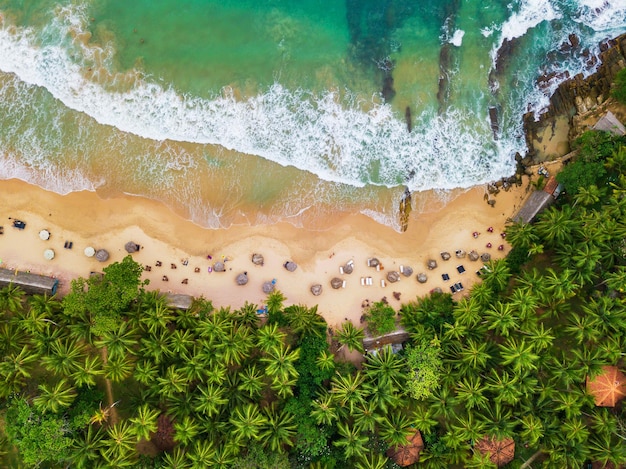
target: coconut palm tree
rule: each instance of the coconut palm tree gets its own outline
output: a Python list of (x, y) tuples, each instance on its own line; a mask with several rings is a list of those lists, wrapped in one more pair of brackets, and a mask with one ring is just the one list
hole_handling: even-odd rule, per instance
[(512, 376), (505, 370), (500, 371), (495, 368), (491, 370), (487, 379), (487, 384), (488, 390), (492, 392), (496, 403), (514, 405), (518, 403), (522, 397), (522, 394), (519, 388), (519, 375)]
[(133, 369), (133, 362), (129, 359), (125, 357), (120, 357), (116, 356), (107, 360), (103, 367), (105, 378), (115, 382), (120, 382), (131, 376)]
[(13, 314), (20, 312), (23, 308), (23, 303), (25, 296), (25, 292), (20, 288), (12, 283), (8, 283), (10, 284), (0, 290), (0, 312), (3, 313), (7, 312)]
[(135, 416), (130, 418), (129, 421), (134, 425), (134, 433), (138, 440), (143, 439), (150, 440), (150, 434), (157, 432), (157, 419), (160, 414), (158, 410), (152, 408), (147, 404), (143, 404), (137, 408)]
[(212, 467), (213, 459), (215, 456), (216, 451), (213, 442), (207, 439), (196, 439), (190, 451), (186, 453), (188, 459), (191, 464), (189, 469), (203, 469)]
[(173, 356), (180, 356), (187, 355), (193, 347), (195, 343), (196, 338), (193, 332), (189, 330), (179, 329), (175, 329), (169, 337), (169, 348), (171, 351)]
[(535, 352), (532, 344), (527, 344), (524, 338), (520, 340), (513, 338), (508, 338), (503, 345), (498, 345), (501, 351), (501, 363), (504, 365), (511, 365), (513, 371), (517, 374), (527, 370), (535, 370), (540, 357)]
[(281, 345), (280, 347), (272, 349), (266, 357), (261, 358), (261, 362), (266, 363), (266, 373), (271, 377), (278, 377), (284, 380), (297, 377), (298, 373), (294, 365), (294, 364), (299, 358), (300, 349), (291, 350), (286, 346)]
[(152, 360), (157, 365), (164, 364), (171, 355), (171, 351), (169, 348), (169, 333), (164, 331), (163, 331), (155, 335), (150, 334), (141, 338), (139, 352), (141, 357)]
[(487, 387), (483, 384), (482, 379), (478, 376), (463, 377), (456, 385), (456, 399), (459, 404), (463, 404), (468, 412), (475, 408), (480, 409), (484, 409), (489, 405), (489, 401), (485, 394)]
[(112, 467), (119, 467), (123, 465), (127, 465), (133, 455), (135, 454), (134, 449), (137, 439), (134, 432), (134, 428), (129, 421), (124, 420), (116, 424), (107, 428), (107, 437), (104, 441), (102, 452), (103, 456)]
[(497, 293), (505, 289), (508, 284), (511, 274), (506, 259), (501, 259), (497, 260), (493, 260), (488, 262), (483, 270), (481, 277), (484, 283), (493, 291)]
[(61, 376), (68, 376), (78, 369), (85, 356), (85, 351), (83, 347), (75, 341), (69, 339), (65, 340), (56, 340), (51, 346), (50, 354), (42, 358), (42, 363), (46, 369)]
[(403, 412), (392, 412), (387, 415), (379, 418), (379, 435), (391, 446), (397, 446), (406, 445), (409, 438), (414, 431), (411, 427), (411, 417)]
[(263, 410), (266, 418), (266, 423), (260, 433), (260, 439), (263, 446), (273, 452), (284, 452), (286, 446), (294, 446), (294, 438), (296, 434), (297, 425), (295, 424), (293, 415), (289, 413), (285, 410), (277, 411), (274, 406), (270, 406)]
[(479, 341), (472, 339), (468, 339), (466, 343), (461, 346), (457, 356), (460, 363), (466, 367), (466, 371), (469, 372), (476, 370), (474, 372), (484, 369), (492, 362), (494, 354), (492, 348), (493, 348), (491, 343), (486, 341)]
[(225, 397), (226, 389), (214, 384), (208, 384), (198, 388), (200, 393), (194, 393), (195, 402), (194, 409), (196, 412), (204, 414), (209, 417), (217, 415), (223, 406), (228, 403), (228, 399)]
[(102, 362), (100, 357), (96, 355), (90, 356), (91, 355), (86, 355), (83, 362), (78, 364), (75, 371), (70, 375), (76, 386), (80, 387), (83, 386), (94, 387), (96, 384), (96, 377), (103, 375)]
[(41, 413), (49, 412), (56, 413), (65, 408), (69, 407), (73, 402), (77, 395), (76, 391), (68, 382), (64, 377), (53, 385), (43, 384), (38, 385), (39, 393), (33, 400), (33, 404)]
[(80, 433), (73, 438), (71, 449), (69, 455), (72, 466), (81, 469), (90, 469), (100, 460), (104, 434), (100, 429), (88, 424), (85, 431)]
[(319, 369), (323, 371), (332, 372), (335, 368), (334, 355), (326, 350), (322, 350), (316, 359), (316, 364)]
[(518, 418), (519, 426), (520, 426), (519, 435), (530, 447), (534, 447), (544, 436), (544, 426), (542, 420), (534, 415), (530, 414), (525, 414)]
[(482, 318), (482, 313), (483, 309), (481, 304), (477, 301), (473, 299), (473, 296), (462, 297), (454, 306), (453, 315), (456, 321), (460, 324), (469, 328), (476, 326)]
[(343, 375), (335, 375), (332, 380), (331, 394), (335, 397), (335, 400), (343, 406), (348, 406), (350, 413), (352, 413), (357, 405), (361, 405), (365, 402), (363, 389), (361, 386), (364, 381), (364, 376), (359, 370), (355, 374)]
[(247, 393), (252, 400), (255, 400), (260, 395), (263, 388), (263, 374), (257, 367), (255, 363), (240, 372), (240, 382), (238, 389)]
[(484, 435), (486, 427), (485, 422), (476, 417), (474, 413), (469, 413), (469, 414), (457, 416), (454, 423), (450, 425), (451, 432), (455, 433), (460, 441), (467, 442), (472, 442), (477, 440)]
[(24, 383), (26, 378), (30, 378), (34, 367), (34, 363), (38, 361), (39, 357), (37, 353), (33, 352), (28, 346), (24, 345), (17, 353), (13, 351), (5, 355), (0, 363), (0, 374), (3, 378), (0, 382), (0, 396), (6, 396), (12, 392), (16, 392), (21, 388)]
[(162, 467), (165, 469), (188, 469), (191, 467), (191, 463), (187, 457), (186, 452), (180, 447), (176, 447), (170, 452), (164, 452), (163, 454)]
[(272, 349), (285, 345), (286, 334), (279, 330), (278, 324), (274, 323), (268, 323), (259, 328), (256, 334), (256, 345), (263, 353), (269, 353)]
[(354, 426), (363, 432), (374, 432), (381, 417), (378, 412), (378, 404), (373, 400), (368, 400), (362, 405), (357, 405), (352, 416), (354, 420)]
[(170, 365), (166, 370), (163, 376), (158, 377), (156, 383), (159, 395), (166, 398), (170, 398), (177, 393), (186, 393), (189, 383), (181, 369), (174, 365)]
[(186, 446), (191, 444), (200, 431), (200, 427), (196, 421), (190, 416), (186, 414), (181, 420), (174, 423), (175, 434), (174, 437), (174, 441)]
[(244, 327), (240, 327), (232, 330), (225, 335), (222, 341), (217, 347), (219, 353), (227, 366), (235, 365), (240, 365), (249, 354), (249, 352), (253, 346), (252, 337), (250, 330)]
[(232, 327), (232, 320), (227, 315), (216, 312), (214, 313), (205, 315), (201, 315), (198, 323), (195, 329), (206, 342), (209, 347), (220, 343), (226, 336)]
[(581, 345), (590, 342), (597, 342), (603, 335), (601, 328), (601, 323), (599, 319), (593, 315), (581, 314), (574, 312), (568, 315), (568, 319), (569, 325), (564, 328), (564, 331)]
[(341, 438), (333, 442), (334, 445), (343, 448), (345, 458), (349, 459), (353, 458), (358, 459), (362, 458), (366, 452), (366, 448), (365, 446), (368, 441), (368, 437), (361, 433), (359, 429), (355, 427), (350, 428), (347, 424), (340, 422), (338, 424), (338, 432)]
[(362, 398), (371, 400), (382, 413), (387, 413), (391, 409), (401, 407), (405, 404), (405, 391), (397, 388), (389, 381), (366, 381), (362, 387), (361, 392)]
[(232, 426), (231, 435), (240, 445), (246, 441), (259, 439), (263, 428), (267, 423), (267, 419), (260, 411), (258, 405), (250, 403), (236, 407), (230, 417), (229, 421)]
[(294, 388), (297, 382), (297, 377), (288, 377), (274, 376), (270, 386), (273, 391), (282, 399), (286, 399), (294, 394)]
[(172, 310), (167, 303), (167, 299), (163, 296), (159, 296), (156, 302), (147, 308), (142, 308), (141, 316), (139, 321), (142, 326), (144, 331), (154, 335), (166, 330), (169, 323), (174, 322), (174, 315)]
[(275, 290), (268, 294), (266, 303), (268, 311), (268, 315), (271, 319), (275, 314), (283, 311), (283, 304), (286, 298), (280, 290)]
[(351, 350), (356, 350), (364, 354), (363, 341), (365, 335), (363, 329), (355, 327), (350, 321), (347, 321), (342, 324), (340, 329), (335, 332), (335, 337), (342, 346), (347, 346)]
[(121, 322), (116, 329), (105, 332), (100, 339), (94, 341), (94, 345), (99, 348), (107, 348), (107, 353), (109, 358), (126, 358), (128, 355), (133, 353), (133, 349), (136, 345), (138, 341), (138, 335), (136, 330), (129, 326), (127, 322)]
[(511, 303), (505, 302), (497, 301), (485, 313), (485, 318), (483, 324), (485, 324), (489, 330), (494, 330), (495, 333), (503, 337), (509, 337), (511, 333), (519, 329), (520, 325), (519, 317), (515, 314), (515, 310)]
[(593, 435), (590, 439), (588, 444), (591, 456), (596, 461), (600, 462), (605, 467), (618, 467), (626, 463), (626, 450), (623, 441), (620, 441), (614, 437), (603, 435)]
[(506, 229), (506, 234), (507, 240), (512, 246), (527, 249), (534, 243), (538, 243), (539, 238), (535, 232), (534, 226), (529, 223), (517, 222), (509, 225)]
[(137, 362), (134, 369), (133, 374), (134, 379), (140, 383), (144, 385), (148, 386), (155, 382), (157, 377), (159, 376), (159, 368), (156, 364), (149, 360), (144, 359)]
[(326, 322), (317, 312), (317, 305), (311, 308), (308, 308), (303, 305), (293, 305), (285, 308), (284, 312), (290, 325), (291, 329), (302, 337), (309, 335), (324, 337), (326, 332)]
[(311, 402), (311, 407), (312, 409), (310, 414), (318, 425), (332, 425), (334, 421), (336, 421), (338, 417), (338, 410), (334, 402), (333, 396), (324, 390), (323, 393), (316, 399)]
[(370, 451), (362, 456), (359, 460), (355, 462), (355, 469), (385, 469), (389, 460), (384, 454), (378, 453)]
[(536, 232), (542, 239), (547, 241), (551, 246), (568, 244), (572, 242), (573, 238), (573, 233), (576, 227), (575, 217), (573, 213), (572, 206), (565, 205), (558, 208), (553, 206), (544, 211), (539, 217), (539, 221), (535, 225)]
[(368, 355), (367, 359), (364, 365), (365, 375), (368, 380), (379, 380), (386, 383), (388, 382), (396, 386), (400, 387), (404, 380), (404, 375), (403, 370), (405, 365), (392, 350), (390, 346), (385, 346), (374, 355)]

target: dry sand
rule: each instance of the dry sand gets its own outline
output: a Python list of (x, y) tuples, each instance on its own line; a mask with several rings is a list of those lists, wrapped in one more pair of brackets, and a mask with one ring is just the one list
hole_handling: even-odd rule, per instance
[[(142, 275), (151, 281), (147, 288), (206, 297), (217, 307), (230, 306), (235, 309), (248, 302), (263, 306), (266, 297), (261, 288), (263, 282), (276, 279), (276, 286), (287, 298), (286, 304), (320, 305), (318, 310), (331, 326), (349, 319), (358, 324), (363, 311), (362, 305), (365, 300), (378, 301), (385, 296), (394, 307), (426, 294), (436, 286), (448, 291), (451, 283), (461, 281), (467, 290), (477, 279), (475, 272), (482, 263), (454, 257), (457, 250), (488, 252), (495, 258), (503, 257), (510, 248), (500, 235), (508, 218), (514, 215), (529, 192), (529, 184), (526, 178), (523, 185), (497, 194), (494, 208), (485, 202), (486, 187), (450, 193), (452, 200), (444, 206), (435, 202), (435, 193), (428, 213), (413, 213), (406, 233), (398, 233), (360, 214), (341, 216), (330, 230), (311, 231), (284, 224), (251, 227), (239, 226), (221, 230), (207, 230), (183, 219), (159, 202), (132, 196), (104, 199), (90, 191), (61, 196), (17, 180), (1, 181), (0, 225), (4, 225), (4, 234), (0, 236), (0, 257), (3, 267), (54, 276), (59, 279), (61, 294), (68, 291), (71, 279), (101, 270), (109, 263), (122, 260), (127, 254), (123, 246), (131, 239), (142, 247), (132, 258), (151, 269)], [(412, 266), (414, 275), (382, 288), (381, 281), (390, 270), (399, 270), (399, 265)], [(105, 264), (84, 256), (86, 246), (107, 249), (112, 256)], [(227, 258), (225, 273), (209, 272), (208, 267), (223, 257)], [(354, 273), (340, 276), (339, 267), (350, 260), (354, 260)], [(333, 276), (346, 280), (346, 287), (334, 291), (329, 285)], [(378, 257), (385, 269), (378, 271), (367, 266), (367, 258)], [(237, 287), (234, 277), (242, 272), (248, 272), (249, 284)], [(266, 261), (262, 267), (251, 263), (252, 253), (261, 253)], [(318, 297), (311, 295), (310, 286), (316, 283), (323, 285), (323, 293)], [(289, 259), (299, 264), (296, 272), (289, 272), (282, 266)], [(22, 220), (28, 224), (24, 230), (13, 228), (10, 218)], [(51, 247), (56, 253), (54, 260), (45, 261), (43, 251)], [(427, 283), (419, 285), (415, 276), (422, 271), (429, 276)], [(436, 270), (427, 271), (426, 262), (435, 258), (439, 265)], [(42, 241), (38, 235), (43, 228), (51, 232), (50, 240)], [(373, 286), (361, 286), (361, 277), (372, 277)], [(447, 262), (440, 258), (440, 251), (449, 251), (453, 257)], [(455, 267), (462, 264), (468, 272), (459, 275)], [(450, 274), (450, 282), (442, 281), (442, 273)], [(66, 241), (74, 243), (72, 249), (63, 248)], [(476, 240), (472, 235), (473, 230), (482, 233)], [(400, 301), (394, 299), (393, 292), (400, 292)], [(502, 252), (496, 248), (504, 243)], [(493, 226), (493, 234), (486, 230)]]

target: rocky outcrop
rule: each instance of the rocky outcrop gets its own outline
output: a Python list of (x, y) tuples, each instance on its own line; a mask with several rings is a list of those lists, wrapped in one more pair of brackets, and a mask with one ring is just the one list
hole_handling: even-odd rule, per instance
[[(576, 123), (581, 121), (581, 116), (585, 116), (607, 102), (610, 98), (611, 86), (617, 73), (626, 66), (626, 34), (610, 41), (601, 47), (602, 51), (599, 57), (600, 63), (595, 73), (585, 78), (579, 74), (561, 83), (550, 99), (550, 105), (536, 122), (533, 113), (529, 113), (524, 116), (524, 125), (527, 144), (529, 150), (528, 154), (536, 163), (547, 159), (537, 156), (541, 151), (540, 145), (545, 138), (546, 130), (554, 136), (556, 126), (566, 126), (565, 136), (570, 142), (583, 131)], [(570, 150), (567, 146), (561, 146), (560, 154), (551, 156), (562, 156)], [(537, 82), (550, 81), (552, 77), (541, 77)]]

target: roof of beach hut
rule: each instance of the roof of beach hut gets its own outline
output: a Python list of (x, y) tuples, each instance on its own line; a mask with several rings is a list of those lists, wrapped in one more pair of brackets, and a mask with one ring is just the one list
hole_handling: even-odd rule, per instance
[(267, 294), (271, 293), (275, 288), (275, 283), (271, 281), (267, 281), (263, 283), (262, 287), (262, 291)]
[(53, 249), (46, 249), (43, 253), (44, 258), (47, 260), (51, 260), (55, 257), (55, 253)]
[(248, 277), (246, 272), (244, 272), (239, 274), (238, 274), (236, 278), (236, 283), (241, 286), (246, 285), (248, 282)]
[(400, 280), (400, 276), (399, 272), (395, 271), (389, 271), (386, 276), (388, 281), (392, 283), (394, 283)]
[(95, 250), (93, 247), (89, 246), (85, 248), (84, 251), (85, 256), (89, 257), (93, 257), (95, 254)]
[(343, 284), (343, 280), (341, 278), (335, 277), (331, 280), (331, 286), (333, 289), (337, 289), (341, 288)]
[(343, 270), (345, 274), (350, 274), (352, 273), (354, 269), (353, 267), (353, 263), (349, 263), (351, 262), (347, 263), (343, 266)]
[(176, 309), (184, 310), (188, 310), (191, 306), (194, 300), (194, 297), (190, 295), (182, 294), (165, 293), (166, 300), (169, 307)]
[(217, 272), (224, 272), (225, 270), (225, 265), (223, 262), (219, 261), (218, 261), (214, 263), (213, 270)]
[(515, 452), (515, 441), (511, 438), (505, 438), (501, 440), (498, 440), (493, 437), (489, 437), (485, 436), (476, 443), (475, 447), (484, 455), (489, 454), (490, 461), (500, 467), (508, 463), (513, 460)]
[(417, 276), (417, 281), (420, 283), (426, 283), (428, 279), (427, 275), (424, 273), (419, 273)]
[(368, 261), (368, 265), (371, 267), (376, 267), (381, 264), (380, 263), (379, 259), (375, 258), (370, 258)]
[(483, 262), (487, 262), (491, 260), (491, 254), (484, 252), (486, 253), (481, 254), (480, 257)]
[(319, 296), (322, 292), (322, 285), (320, 284), (313, 284), (310, 289), (312, 294), (315, 296)]
[(445, 261), (449, 260), (451, 257), (450, 253), (446, 251), (440, 253), (441, 258)]
[(461, 249), (459, 249), (455, 251), (455, 254), (457, 258), (464, 258), (466, 255), (466, 251)]
[(412, 267), (408, 266), (403, 266), (402, 271), (401, 273), (406, 277), (410, 277), (413, 273), (414, 271)]
[(10, 284), (18, 286), (27, 293), (36, 294), (44, 294), (53, 295), (56, 293), (59, 281), (56, 278), (25, 272), (0, 268), (0, 288), (4, 287)]
[(615, 366), (602, 366), (602, 373), (591, 380), (588, 376), (586, 382), (587, 390), (594, 398), (596, 406), (609, 407), (614, 407), (618, 401), (626, 396), (626, 376)]
[(48, 240), (50, 237), (50, 232), (47, 230), (44, 229), (40, 231), (39, 234), (40, 239), (44, 240)]
[(480, 256), (476, 250), (471, 250), (468, 256), (470, 260), (470, 261), (474, 261), (478, 260)]
[(139, 251), (140, 247), (139, 245), (132, 241), (130, 241), (125, 244), (125, 250), (129, 253), (133, 253)]
[(95, 254), (96, 259), (101, 262), (104, 262), (108, 260), (109, 258), (109, 254), (107, 250), (103, 249), (98, 249)]
[(431, 259), (427, 261), (427, 268), (431, 270), (436, 269), (438, 265), (436, 260), (432, 259)]
[(251, 259), (252, 263), (256, 265), (264, 265), (264, 259), (263, 255), (257, 253), (253, 253)]
[(297, 269), (297, 265), (295, 262), (291, 261), (287, 261), (284, 265), (285, 269), (291, 272), (295, 271)]
[(393, 460), (398, 466), (405, 467), (417, 463), (419, 459), (420, 452), (424, 448), (424, 444), (419, 429), (414, 434), (407, 438), (407, 443), (406, 445), (391, 447), (387, 450), (387, 456)]

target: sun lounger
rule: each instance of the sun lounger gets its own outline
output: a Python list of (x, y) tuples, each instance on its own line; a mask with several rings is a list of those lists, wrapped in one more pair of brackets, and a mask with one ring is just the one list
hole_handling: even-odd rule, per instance
[(379, 263), (376, 267), (376, 271), (380, 271), (380, 267), (381, 267)]
[(353, 266), (354, 265), (354, 261), (352, 260), (351, 260), (347, 262), (347, 265)]
[(399, 268), (400, 273), (404, 273), (404, 266), (402, 265), (400, 265)]
[(457, 270), (459, 274), (463, 274), (466, 270), (463, 265), (459, 265), (458, 267), (457, 265)]
[(381, 287), (384, 287), (382, 288), (386, 287), (386, 283), (384, 279), (381, 279)]
[(344, 270), (342, 266), (340, 266), (339, 269), (340, 274), (342, 275), (344, 274)]
[(369, 259), (367, 259), (367, 266), (370, 267), (371, 265), (371, 258)]
[(361, 277), (360, 281), (362, 286), (365, 286), (365, 278), (363, 277)]
[(373, 281), (372, 277), (367, 277), (366, 281), (367, 280), (366, 284), (367, 282), (367, 285), (371, 285), (369, 286), (373, 285)]
[(442, 274), (442, 279), (445, 281), (449, 281), (450, 277), (447, 273), (443, 273), (445, 274)]
[(342, 284), (342, 288), (346, 288), (347, 282), (345, 279)]

